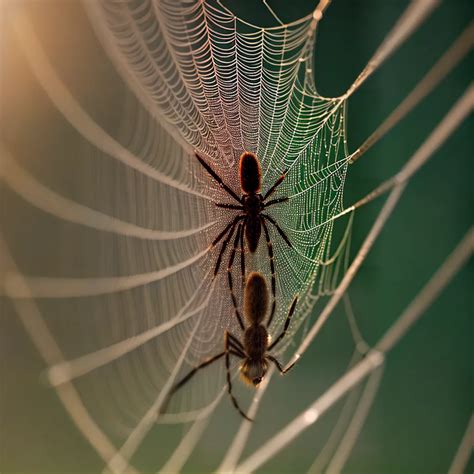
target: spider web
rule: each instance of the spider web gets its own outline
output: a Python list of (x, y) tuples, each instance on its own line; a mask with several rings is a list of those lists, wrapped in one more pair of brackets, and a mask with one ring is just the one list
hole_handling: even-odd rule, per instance
[[(65, 221), (88, 228), (73, 239), (74, 230), (65, 228), (63, 241), (70, 241), (77, 254), (62, 255), (55, 272), (50, 275), (21, 275), (10, 260), (6, 290), (21, 306), (19, 312), (38, 311), (29, 301), (36, 301), (47, 322), (30, 328), (47, 361), (49, 382), (55, 386), (73, 418), (113, 472), (132, 471), (129, 461), (155, 426), (196, 420), (179, 445), (172, 442), (174, 453), (163, 468), (166, 473), (179, 469), (199, 439), (209, 415), (225, 392), (223, 367), (212, 367), (175, 397), (168, 413), (156, 418), (168, 390), (187, 367), (222, 349), (222, 333), (227, 327), (237, 334), (225, 274), (213, 281), (210, 277), (218, 251), (207, 247), (230, 217), (227, 211), (217, 209), (212, 202), (228, 199), (192, 156), (197, 149), (235, 191), (239, 189), (235, 166), (243, 149), (255, 152), (262, 162), (264, 192), (286, 168), (289, 172), (278, 193), (291, 199), (271, 212), (294, 244), (291, 250), (271, 228), (277, 274), (277, 332), (296, 293), (300, 297), (288, 343), (323, 295), (333, 294), (347, 268), (353, 211), (362, 204), (344, 208), (343, 191), (350, 157), (345, 142), (346, 101), (431, 10), (431, 2), (416, 2), (406, 15), (409, 21), (391, 35), (347, 93), (337, 98), (320, 97), (315, 88), (313, 57), (316, 30), (327, 6), (323, 1), (308, 16), (291, 23), (262, 28), (237, 17), (219, 2), (87, 2), (90, 20), (109, 57), (133, 96), (127, 96), (115, 131), (106, 130), (68, 89), (43, 49), (27, 19), (20, 18), (16, 26), (31, 68), (42, 88), (69, 123), (86, 139), (79, 154), (87, 158), (85, 176), (93, 181), (83, 189), (58, 192), (34, 176), (5, 149), (3, 173), (8, 185), (28, 202)], [(248, 259), (248, 267), (269, 274), (266, 247), (262, 242), (255, 257)], [(302, 354), (315, 334), (314, 325), (296, 355)], [(372, 398), (379, 381), (375, 377), (363, 401)], [(399, 193), (402, 181), (389, 183), (383, 190), (395, 185)], [(415, 169), (408, 167), (403, 179), (408, 180)], [(353, 335), (360, 352), (361, 336)], [(240, 281), (237, 264), (233, 281)]]

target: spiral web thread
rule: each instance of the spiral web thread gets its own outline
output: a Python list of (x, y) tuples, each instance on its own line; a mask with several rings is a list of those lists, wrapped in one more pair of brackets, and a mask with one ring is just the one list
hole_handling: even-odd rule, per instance
[[(138, 101), (129, 100), (124, 111), (127, 118), (117, 139), (110, 135), (84, 110), (55, 71), (27, 19), (18, 20), (17, 28), (32, 70), (48, 96), (72, 126), (89, 142), (87, 151), (95, 158), (100, 185), (89, 206), (62, 196), (35, 179), (4, 149), (2, 173), (7, 184), (29, 202), (61, 219), (97, 230), (96, 244), (113, 249), (101, 252), (94, 277), (68, 277), (24, 276), (10, 259), (5, 287), (50, 368), (47, 374), (74, 420), (113, 472), (133, 471), (129, 461), (155, 423), (167, 392), (185, 368), (220, 350), (224, 328), (237, 332), (225, 276), (210, 279), (217, 252), (208, 245), (229, 218), (229, 212), (216, 209), (212, 201), (230, 202), (228, 197), (208, 176), (192, 156), (196, 149), (235, 191), (239, 189), (235, 166), (243, 149), (255, 152), (262, 163), (264, 192), (285, 169), (289, 172), (277, 195), (290, 196), (290, 201), (271, 211), (294, 245), (290, 250), (274, 230), (272, 234), (277, 272), (277, 331), (295, 294), (299, 295), (298, 309), (292, 324), (293, 333), (308, 316), (321, 294), (333, 294), (347, 265), (353, 211), (368, 200), (344, 209), (343, 191), (348, 163), (361, 153), (348, 154), (345, 139), (345, 105), (348, 98), (404, 40), (432, 10), (434, 2), (413, 2), (348, 92), (339, 98), (322, 98), (315, 90), (312, 61), (316, 30), (328, 2), (321, 2), (313, 13), (293, 23), (262, 29), (237, 18), (219, 2), (86, 2), (92, 24), (114, 65)], [(224, 393), (212, 379), (223, 380), (222, 368), (214, 368), (176, 397), (169, 414), (160, 415), (158, 423), (181, 423), (196, 420), (164, 468), (164, 472), (181, 468), (206, 426), (207, 418)], [(90, 319), (80, 325), (84, 335), (94, 328), (94, 336), (78, 346), (62, 322), (45, 325), (34, 299), (51, 301), (55, 311), (72, 313), (71, 318), (92, 307)], [(247, 260), (249, 267), (270, 275), (266, 247), (262, 242), (255, 258)], [(225, 471), (234, 469), (246, 434), (237, 439), (220, 468)], [(403, 179), (393, 180), (374, 193), (380, 194), (407, 181), (416, 168)], [(299, 357), (317, 332), (314, 326), (295, 355)], [(270, 374), (249, 412), (252, 417), (271, 378)], [(334, 224), (340, 219), (343, 225), (334, 244)], [(373, 395), (379, 382), (376, 378), (365, 400)], [(239, 270), (235, 264), (234, 281), (239, 282)]]

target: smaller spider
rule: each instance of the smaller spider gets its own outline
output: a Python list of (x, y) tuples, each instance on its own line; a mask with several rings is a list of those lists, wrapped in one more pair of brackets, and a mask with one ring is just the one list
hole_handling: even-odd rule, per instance
[(286, 171), (281, 175), (264, 195), (261, 194), (261, 168), (260, 163), (256, 155), (246, 151), (240, 156), (239, 167), (239, 173), (242, 196), (240, 197), (230, 188), (205, 160), (195, 153), (196, 158), (206, 170), (217, 182), (238, 204), (228, 203), (214, 203), (218, 207), (233, 210), (240, 211), (217, 236), (211, 244), (211, 248), (215, 246), (225, 237), (215, 265), (214, 277), (217, 275), (223, 255), (237, 227), (236, 235), (227, 270), (228, 274), (228, 282), (235, 313), (241, 328), (244, 329), (243, 321), (237, 308), (237, 302), (233, 291), (232, 268), (237, 247), (240, 242), (242, 284), (245, 279), (245, 265), (244, 236), (250, 253), (254, 253), (258, 246), (262, 229), (264, 231), (270, 263), (271, 277), (271, 284), (273, 299), (270, 317), (268, 325), (270, 325), (275, 311), (276, 299), (276, 285), (273, 247), (268, 229), (267, 222), (273, 225), (289, 247), (293, 246), (284, 232), (273, 218), (263, 211), (270, 206), (288, 201), (289, 197), (281, 197), (267, 201), (286, 177)]
[(268, 308), (269, 295), (265, 279), (259, 272), (252, 272), (248, 277), (244, 291), (243, 312), (248, 325), (245, 329), (242, 342), (229, 332), (225, 330), (224, 340), (225, 350), (218, 354), (206, 360), (194, 368), (171, 388), (162, 410), (164, 410), (172, 395), (182, 387), (200, 370), (225, 356), (228, 392), (234, 406), (245, 419), (252, 421), (242, 410), (232, 392), (232, 387), (230, 369), (230, 355), (240, 358), (243, 362), (240, 367), (240, 374), (243, 381), (256, 387), (261, 383), (267, 373), (269, 361), (275, 364), (280, 373), (285, 374), (293, 367), (294, 363), (284, 370), (278, 360), (269, 353), (285, 336), (297, 303), (297, 298), (294, 299), (286, 319), (283, 330), (271, 344), (268, 332), (268, 324), (263, 324)]

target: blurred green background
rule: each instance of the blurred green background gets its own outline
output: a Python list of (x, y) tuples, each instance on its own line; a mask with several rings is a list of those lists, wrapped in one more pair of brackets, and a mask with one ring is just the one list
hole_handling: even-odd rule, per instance
[[(388, 356), (381, 386), (372, 409), (344, 472), (353, 473), (443, 473), (448, 469), (472, 413), (473, 387), (473, 266), (471, 262)], [(39, 176), (53, 173), (56, 185), (70, 189), (80, 185), (80, 175), (70, 176), (67, 157), (80, 153), (79, 137), (70, 129), (35, 82), (11, 32), (11, 19), (23, 5), (30, 11), (37, 32), (59, 72), (87, 109), (114, 130), (123, 101), (124, 88), (95, 38), (79, 1), (5, 2), (2, 6), (1, 109), (2, 141)], [(375, 343), (428, 280), (471, 225), (473, 204), (472, 118), (464, 123), (411, 181), (401, 201), (349, 291), (362, 334), (370, 345)], [(2, 299), (0, 343), (1, 377), (0, 472), (90, 473), (102, 471), (103, 463), (70, 421), (53, 390), (40, 381), (44, 365), (8, 301)], [(348, 111), (349, 150), (354, 150), (402, 100), (471, 21), (474, 9), (471, 0), (462, 0), (443, 3), (419, 29), (350, 100)], [(338, 96), (347, 89), (404, 10), (405, 2), (334, 0), (320, 25), (316, 50), (317, 89), (323, 96)], [(291, 375), (274, 380), (266, 393), (244, 457), (311, 403), (344, 373), (354, 345), (340, 306)], [(356, 201), (401, 167), (467, 88), (472, 72), (472, 56), (461, 63), (406, 119), (349, 169), (345, 193), (346, 205)], [(46, 235), (53, 224), (6, 188), (2, 189), (2, 226), (6, 242), (21, 266), (43, 266), (37, 248), (45, 255), (58, 242)], [(324, 444), (343, 404), (339, 404), (258, 472), (305, 472)], [(186, 472), (210, 472), (219, 463), (240, 422), (225, 397), (186, 468)], [(162, 430), (152, 431), (132, 460), (142, 471), (156, 471), (160, 465), (160, 452), (174, 445), (183, 428), (172, 427), (165, 438)], [(383, 198), (361, 209), (355, 216), (352, 247), (354, 255), (380, 208)], [(270, 4), (285, 22), (309, 13), (315, 2), (274, 0)], [(227, 1), (227, 5), (243, 17), (259, 22), (250, 2)], [(40, 157), (52, 165), (47, 172)], [(472, 459), (466, 472), (474, 471)]]

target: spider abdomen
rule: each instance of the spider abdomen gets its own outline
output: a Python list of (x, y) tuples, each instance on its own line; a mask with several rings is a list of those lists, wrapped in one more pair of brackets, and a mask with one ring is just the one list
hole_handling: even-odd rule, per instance
[(249, 359), (254, 360), (261, 360), (264, 356), (267, 349), (268, 343), (268, 333), (266, 329), (263, 325), (252, 325), (246, 329), (244, 336), (244, 345), (245, 351)]
[(249, 252), (254, 253), (257, 249), (261, 233), (261, 220), (257, 217), (248, 217), (246, 221), (245, 230), (245, 236), (247, 241)]
[(241, 187), (244, 193), (252, 194), (256, 193), (260, 191), (261, 183), (261, 171), (260, 164), (256, 155), (250, 152), (245, 152), (240, 156), (239, 170), (241, 185)]
[(263, 321), (267, 312), (268, 304), (268, 291), (265, 279), (264, 279), (263, 275), (257, 272), (252, 272), (248, 277), (244, 292), (244, 315), (247, 321), (252, 325), (259, 324)]

